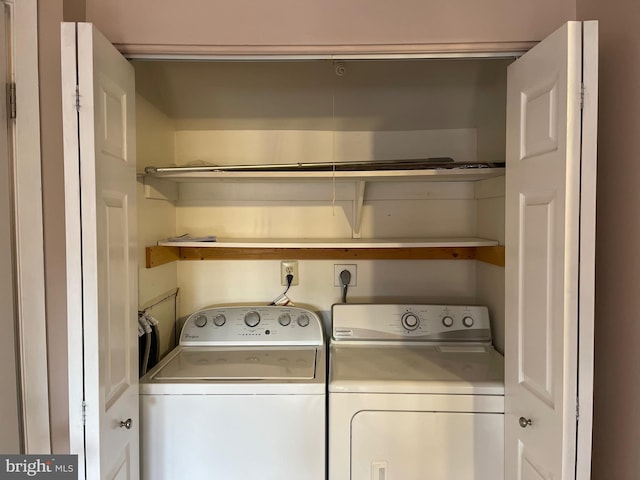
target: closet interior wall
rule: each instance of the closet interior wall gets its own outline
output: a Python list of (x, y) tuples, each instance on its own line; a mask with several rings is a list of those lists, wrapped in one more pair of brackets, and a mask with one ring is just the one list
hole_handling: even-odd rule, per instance
[[(452, 157), (457, 161), (504, 162), (506, 67), (513, 59), (346, 61), (341, 75), (332, 61), (192, 62), (136, 61), (138, 172), (143, 172), (145, 166), (284, 163)], [(140, 306), (179, 286), (178, 318), (210, 305), (246, 303), (267, 304), (281, 293), (279, 260), (178, 261), (146, 270), (144, 248), (178, 233), (247, 238), (349, 238), (353, 232), (353, 183), (337, 181), (179, 183), (177, 201), (145, 199), (142, 179), (138, 188), (139, 290)], [(293, 303), (319, 311), (329, 326), (331, 305), (340, 301), (340, 289), (334, 285), (334, 264), (357, 263), (357, 285), (349, 289), (349, 301), (474, 303), (490, 305), (498, 349), (504, 345), (504, 268), (473, 260), (327, 260), (299, 260), (300, 283), (288, 292)], [(504, 243), (504, 177), (475, 182), (431, 182), (427, 181), (367, 182), (361, 228), (362, 238), (485, 237)], [(166, 302), (151, 312), (160, 321), (161, 353), (167, 353), (175, 340), (173, 302)]]

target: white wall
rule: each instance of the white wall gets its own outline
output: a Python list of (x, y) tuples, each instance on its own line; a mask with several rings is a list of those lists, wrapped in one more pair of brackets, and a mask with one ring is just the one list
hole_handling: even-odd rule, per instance
[(476, 80), (479, 90), (482, 94), (478, 95), (475, 114), (477, 133), (477, 156), (479, 162), (505, 162), (506, 126), (506, 85), (507, 79), (506, 66), (516, 59), (486, 60), (480, 64)]
[[(457, 161), (475, 161), (481, 153), (485, 162), (504, 160), (504, 101), (505, 69), (510, 60), (483, 61), (349, 62), (345, 76), (337, 78), (328, 62), (258, 63), (171, 63), (135, 62), (139, 90), (138, 149), (139, 166), (170, 164), (248, 164), (420, 158), (451, 156)], [(176, 208), (161, 200), (140, 200), (139, 235), (142, 248), (172, 234), (213, 235), (229, 238), (351, 238), (354, 227), (355, 183), (346, 181), (246, 182), (224, 182), (179, 184)], [(503, 269), (470, 261), (355, 261), (307, 260), (299, 262), (300, 285), (290, 288), (290, 299), (327, 315), (332, 304), (340, 300), (340, 288), (333, 286), (334, 264), (349, 263), (358, 266), (358, 284), (349, 290), (349, 301), (482, 303), (490, 305), (498, 348), (504, 344), (504, 290)], [(485, 182), (482, 186), (461, 182), (421, 182), (404, 180), (397, 182), (367, 182), (360, 231), (363, 238), (482, 236), (504, 242), (504, 179)], [(176, 283), (180, 287), (179, 316), (216, 304), (251, 303), (268, 304), (281, 293), (279, 261), (240, 260), (236, 261), (180, 261), (140, 272), (140, 303)], [(164, 327), (163, 339), (171, 341), (170, 327)]]
[[(222, 237), (275, 238), (352, 238), (354, 190), (352, 182), (333, 182), (329, 180), (322, 182), (257, 183), (253, 182), (236, 183), (220, 182), (207, 184), (191, 183), (181, 184), (177, 226), (179, 232), (200, 235), (210, 234)], [(371, 182), (366, 184), (361, 228), (362, 238), (377, 238), (474, 236), (476, 231), (475, 201), (473, 184), (460, 182)]]
[(566, 21), (575, 18), (576, 0), (486, 0), (481, 2), (469, 0), (446, 2), (431, 0), (403, 0), (392, 2), (385, 0), (326, 0), (321, 2), (282, 0), (266, 2), (244, 0), (235, 2), (206, 0), (189, 2), (189, 9), (180, 2), (166, 0), (87, 0), (87, 14), (89, 21), (95, 22), (111, 41), (130, 51), (205, 53), (274, 52), (304, 53), (309, 51), (327, 53), (351, 51), (393, 51), (406, 52), (431, 47), (431, 51), (442, 51), (458, 43), (458, 50), (487, 47), (482, 43), (493, 42), (493, 48), (504, 48), (504, 42), (539, 41)]
[[(299, 262), (300, 285), (292, 287), (287, 295), (296, 305), (308, 307), (322, 314), (327, 326), (329, 325), (329, 313), (331, 305), (340, 302), (340, 288), (334, 286), (334, 264), (357, 264), (357, 285), (348, 290), (348, 302), (378, 302), (475, 303), (476, 285), (476, 262), (471, 260), (394, 261), (390, 260), (358, 261), (305, 260)], [(285, 289), (280, 284), (280, 262), (271, 260), (259, 261), (240, 260), (236, 261), (181, 261), (178, 268), (178, 280), (181, 287), (180, 315), (186, 315), (205, 307), (219, 304), (250, 303), (266, 306)]]
[[(338, 201), (332, 206), (332, 182), (319, 183), (225, 184), (181, 184), (181, 198), (177, 212), (177, 232), (200, 235), (212, 234), (224, 237), (292, 238), (305, 237), (327, 237), (350, 238), (353, 206), (345, 185), (338, 185)], [(290, 297), (293, 301), (323, 312), (329, 311), (331, 304), (340, 301), (340, 289), (334, 286), (334, 264), (356, 264), (358, 269), (357, 285), (348, 291), (350, 301), (369, 301), (474, 302), (476, 286), (476, 261), (318, 261), (299, 262), (300, 285), (291, 288)], [(363, 237), (408, 237), (473, 236), (476, 230), (474, 185), (464, 183), (393, 182), (371, 184), (366, 191), (362, 225)], [(180, 314), (185, 315), (200, 308), (219, 303), (257, 302), (268, 303), (281, 293), (279, 261), (183, 261), (178, 264), (178, 282), (181, 287)]]
[[(176, 208), (171, 202), (162, 200), (151, 200), (144, 198), (144, 184), (140, 180), (137, 187), (138, 221), (138, 251), (139, 273), (138, 304), (140, 309), (171, 292), (177, 285), (177, 263), (166, 264), (153, 269), (145, 269), (145, 246), (155, 245), (158, 240), (176, 235)], [(142, 172), (147, 165), (164, 166), (174, 163), (174, 137), (173, 122), (160, 111), (141, 96), (137, 94), (136, 101), (137, 171)], [(171, 299), (160, 304), (149, 311), (159, 322), (160, 340), (160, 352), (167, 353), (174, 343), (174, 300)]]
[[(331, 201), (331, 181), (322, 184), (306, 183), (301, 184), (183, 184), (177, 215), (178, 233), (211, 234), (227, 237), (295, 238), (300, 237), (338, 237), (349, 238), (352, 204), (344, 190), (340, 190), (339, 200), (334, 207)], [(349, 301), (378, 302), (477, 303), (476, 261), (449, 261), (382, 260), (358, 261), (308, 260), (299, 262), (300, 285), (291, 288), (289, 297), (297, 304), (305, 305), (326, 315), (332, 304), (340, 301), (340, 289), (334, 286), (334, 264), (357, 264), (357, 285), (349, 290)], [(366, 191), (362, 227), (363, 237), (381, 238), (392, 237), (413, 237), (474, 236), (476, 232), (475, 188), (472, 183), (392, 182), (371, 184)], [(181, 288), (180, 315), (186, 315), (198, 309), (221, 303), (250, 303), (267, 304), (281, 293), (279, 261), (181, 261), (178, 266), (178, 282)]]
[(640, 417), (635, 413), (640, 402), (640, 376), (635, 372), (640, 361), (638, 312), (640, 308), (640, 264), (635, 254), (640, 238), (640, 219), (637, 213), (640, 202), (640, 138), (638, 131), (640, 124), (640, 30), (638, 26), (640, 3), (635, 0), (613, 0), (606, 2), (595, 0), (577, 0), (579, 19), (599, 21), (599, 94), (597, 198), (596, 264), (595, 354), (592, 480), (636, 479), (640, 470), (640, 458), (637, 454), (640, 436)]
[[(303, 61), (223, 62), (204, 62), (134, 61), (137, 88), (147, 99), (175, 121), (177, 130), (207, 131), (223, 130), (240, 131), (272, 130), (285, 131), (397, 131), (458, 129), (471, 128), (497, 128), (495, 134), (504, 136), (506, 68), (514, 59), (439, 59), (373, 61), (341, 60), (345, 73), (337, 76), (334, 62), (327, 60)], [(504, 148), (504, 140), (497, 140), (497, 148)], [(487, 142), (492, 142), (496, 137), (490, 136)]]
[[(479, 237), (495, 239), (499, 241), (501, 246), (505, 244), (505, 177), (500, 177), (477, 182), (475, 186), (476, 210), (476, 232)], [(488, 306), (490, 314), (494, 346), (501, 352), (504, 352), (505, 322), (509, 320), (505, 318), (505, 292), (504, 267), (497, 266), (482, 262), (478, 262), (477, 269), (477, 299), (479, 303)]]
[(260, 130), (205, 130), (179, 129), (176, 133), (176, 162), (181, 165), (217, 165), (287, 163), (321, 163), (359, 161), (419, 159), (449, 157), (458, 162), (468, 163), (476, 161), (476, 128), (460, 128), (396, 131), (367, 130), (349, 131), (313, 130), (277, 130), (265, 128)]

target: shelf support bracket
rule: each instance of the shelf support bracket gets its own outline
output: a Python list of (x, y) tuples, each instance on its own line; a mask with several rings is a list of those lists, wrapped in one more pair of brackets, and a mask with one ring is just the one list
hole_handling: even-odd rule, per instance
[(179, 195), (178, 184), (167, 180), (152, 177), (147, 175), (142, 177), (144, 185), (144, 192), (145, 198), (150, 199), (165, 200), (173, 202), (178, 201)]
[(361, 238), (361, 229), (362, 215), (365, 191), (366, 181), (360, 180), (355, 183), (355, 193), (353, 205), (353, 215), (352, 238)]

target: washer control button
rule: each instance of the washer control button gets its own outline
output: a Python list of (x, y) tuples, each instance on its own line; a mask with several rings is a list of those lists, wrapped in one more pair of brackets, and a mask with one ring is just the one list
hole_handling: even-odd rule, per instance
[(474, 323), (474, 319), (472, 317), (468, 316), (467, 316), (463, 318), (462, 322), (465, 327), (472, 327)]
[(446, 316), (442, 318), (442, 324), (447, 328), (452, 326), (454, 322), (452, 317), (450, 316)]
[(310, 321), (309, 317), (305, 314), (301, 314), (296, 320), (299, 326), (301, 327), (305, 327), (309, 325)]
[(286, 326), (290, 325), (291, 321), (291, 316), (287, 313), (283, 313), (285, 314), (281, 314), (278, 319), (280, 325), (285, 326)]
[(249, 311), (244, 317), (244, 321), (247, 326), (252, 327), (256, 327), (260, 322), (260, 316), (258, 312), (254, 311)]
[(402, 326), (406, 329), (410, 331), (417, 329), (420, 324), (420, 320), (416, 314), (411, 312), (407, 312), (402, 316), (401, 320)]
[(215, 316), (213, 320), (214, 324), (219, 327), (224, 325), (226, 322), (226, 318), (223, 314), (219, 314)]
[(201, 328), (205, 326), (207, 323), (207, 318), (205, 315), (201, 314), (196, 317), (194, 322), (196, 326)]

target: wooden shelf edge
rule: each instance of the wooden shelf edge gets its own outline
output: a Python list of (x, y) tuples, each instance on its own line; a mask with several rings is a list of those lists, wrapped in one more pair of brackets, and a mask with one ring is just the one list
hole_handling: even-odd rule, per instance
[(284, 259), (307, 260), (363, 260), (430, 259), (475, 259), (475, 247), (444, 247), (440, 248), (428, 247), (380, 248), (228, 248), (220, 249), (189, 247), (181, 247), (180, 252), (180, 260), (280, 260)]
[(146, 267), (151, 268), (179, 260), (280, 260), (285, 259), (310, 260), (477, 260), (504, 268), (505, 262), (505, 251), (504, 246), (456, 247), (412, 247), (390, 248), (238, 248), (213, 248), (162, 246), (151, 246), (146, 248)]
[(171, 246), (151, 246), (145, 248), (146, 268), (151, 268), (175, 261), (180, 259), (180, 248)]
[(506, 266), (505, 265), (505, 246), (481, 246), (476, 248), (476, 259), (483, 262), (502, 267)]

